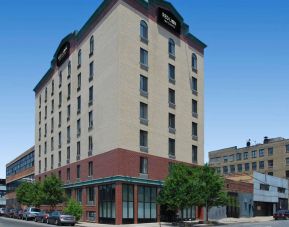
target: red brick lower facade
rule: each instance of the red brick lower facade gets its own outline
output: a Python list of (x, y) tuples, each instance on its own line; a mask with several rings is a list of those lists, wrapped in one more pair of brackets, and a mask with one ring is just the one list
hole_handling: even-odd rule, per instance
[[(144, 153), (130, 151), (122, 149), (117, 149), (81, 160), (36, 176), (36, 180), (40, 180), (53, 173), (61, 178), (64, 183), (65, 189), (68, 195), (82, 203), (84, 209), (82, 220), (100, 223), (111, 223), (116, 224), (154, 222), (161, 220), (161, 208), (157, 205), (156, 200), (157, 195), (162, 185), (163, 181), (168, 174), (169, 164), (176, 161), (151, 155)], [(140, 161), (141, 157), (147, 159), (147, 174), (140, 173)], [(197, 209), (192, 212), (193, 218), (200, 218), (202, 214), (201, 210)], [(93, 174), (89, 177), (89, 165), (93, 165)], [(79, 172), (77, 175), (77, 168), (79, 168)]]

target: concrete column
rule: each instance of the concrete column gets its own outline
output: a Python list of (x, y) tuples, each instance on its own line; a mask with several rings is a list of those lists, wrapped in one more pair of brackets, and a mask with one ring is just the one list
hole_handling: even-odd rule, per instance
[(122, 184), (119, 182), (116, 183), (115, 192), (115, 196), (116, 212), (116, 223), (114, 224), (118, 225), (121, 225), (122, 223)]
[(136, 185), (134, 185), (134, 223), (137, 224), (138, 222), (138, 186)]

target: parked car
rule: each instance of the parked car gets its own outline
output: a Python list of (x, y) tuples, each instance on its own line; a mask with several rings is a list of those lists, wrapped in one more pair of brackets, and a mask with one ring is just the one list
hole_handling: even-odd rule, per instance
[(6, 212), (6, 217), (13, 218), (15, 210), (16, 209), (8, 209), (7, 214)]
[(35, 222), (38, 222), (47, 223), (47, 219), (49, 215), (50, 214), (45, 211), (42, 211), (36, 215), (35, 218)]
[(4, 216), (5, 212), (5, 208), (0, 208), (0, 216)]
[(279, 210), (273, 214), (273, 218), (276, 220), (283, 219), (288, 219), (289, 217), (289, 210)]
[(13, 218), (20, 219), (24, 218), (23, 217), (23, 210), (21, 209), (17, 209), (14, 213)]
[(34, 220), (35, 217), (41, 210), (37, 208), (33, 207), (30, 207), (24, 210), (22, 219), (26, 220), (26, 221), (30, 220)]
[(64, 212), (58, 211), (54, 211), (50, 213), (48, 218), (47, 219), (47, 224), (63, 225), (65, 224), (69, 225), (74, 226), (76, 222), (76, 220), (74, 216), (67, 214), (62, 213)]

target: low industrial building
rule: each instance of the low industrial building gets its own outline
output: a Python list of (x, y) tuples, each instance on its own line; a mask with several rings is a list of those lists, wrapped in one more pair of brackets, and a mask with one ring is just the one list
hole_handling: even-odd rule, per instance
[(8, 208), (19, 208), (20, 206), (16, 199), (16, 190), (18, 186), (24, 182), (30, 182), (34, 181), (34, 165), (35, 153), (34, 146), (29, 149), (10, 162), (6, 165), (6, 184), (7, 188), (6, 199), (7, 199), (6, 204)]
[(0, 179), (0, 208), (5, 207), (6, 205), (6, 180), (4, 179)]

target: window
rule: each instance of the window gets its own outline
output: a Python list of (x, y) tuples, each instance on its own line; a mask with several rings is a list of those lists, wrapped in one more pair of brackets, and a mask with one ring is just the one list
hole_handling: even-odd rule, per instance
[(90, 82), (93, 78), (94, 74), (94, 62), (92, 62), (94, 61), (90, 62), (89, 67), (89, 80)]
[(286, 153), (289, 153), (289, 144), (285, 146), (286, 148)]
[(77, 77), (78, 84), (77, 89), (78, 92), (81, 88), (81, 73), (79, 73)]
[(54, 167), (54, 155), (52, 153), (51, 158), (51, 169), (55, 168)]
[(169, 106), (173, 108), (175, 108), (175, 90), (169, 88)]
[(93, 55), (94, 49), (94, 38), (95, 37), (91, 36), (90, 41), (90, 52), (89, 56)]
[(88, 164), (88, 175), (89, 177), (93, 176), (93, 163), (91, 160)]
[(228, 162), (228, 158), (229, 157), (225, 156), (223, 158), (224, 163)]
[(79, 179), (80, 179), (80, 175), (81, 171), (79, 170), (81, 170), (80, 165), (77, 165), (77, 171), (76, 178)]
[(62, 160), (61, 155), (61, 151), (59, 151), (58, 154), (58, 166), (61, 166), (61, 162)]
[(47, 142), (45, 140), (44, 147), (44, 154), (47, 154)]
[(59, 74), (59, 87), (61, 87), (62, 83), (62, 71), (60, 71)]
[(260, 184), (260, 190), (269, 191), (270, 187), (268, 184)]
[(144, 222), (142, 220), (149, 222), (155, 222), (157, 217), (156, 202), (157, 192), (157, 188), (154, 187), (138, 186), (138, 218), (140, 223)]
[(272, 156), (273, 154), (273, 148), (268, 148), (268, 156)]
[(62, 101), (62, 92), (59, 92), (59, 107), (61, 107)]
[(54, 149), (54, 139), (55, 138), (51, 137), (51, 151), (55, 150)]
[(140, 91), (146, 93), (148, 93), (148, 78), (142, 75), (140, 75)]
[(101, 223), (107, 221), (108, 219), (114, 221), (116, 216), (115, 197), (115, 185), (113, 184), (109, 185), (103, 185), (99, 186), (99, 218)]
[(175, 82), (175, 66), (174, 66), (170, 64), (168, 64), (168, 73), (169, 81), (173, 83)]
[(197, 70), (197, 58), (196, 54), (193, 53), (192, 56), (192, 68), (193, 70)]
[(237, 153), (236, 156), (236, 160), (238, 160), (236, 161), (241, 160), (241, 153)]
[(82, 58), (81, 55), (81, 48), (78, 52), (78, 68), (81, 67), (81, 63), (82, 59), (80, 58)]
[(259, 149), (259, 157), (264, 157), (264, 149)]
[(70, 143), (71, 138), (70, 131), (70, 126), (68, 126), (67, 129), (67, 143)]
[(95, 188), (93, 187), (88, 187), (87, 190), (87, 205), (95, 205)]
[[(125, 220), (129, 220), (133, 221), (134, 215), (134, 205), (133, 207), (134, 199), (134, 186), (132, 185), (123, 184), (122, 187), (122, 202), (123, 206), (122, 211), (122, 218)], [(122, 221), (125, 223), (130, 222), (128, 221)]]
[(197, 127), (198, 129), (197, 123), (193, 122), (192, 123), (192, 136), (196, 138), (197, 138), (198, 134), (198, 132)]
[(228, 173), (228, 167), (227, 166), (223, 166), (223, 173), (226, 174)]
[(58, 148), (61, 148), (61, 132), (59, 132), (58, 135)]
[(68, 180), (69, 182), (70, 178), (70, 168), (67, 168), (66, 171), (66, 180)]
[(175, 140), (170, 138), (169, 139), (169, 149), (168, 153), (169, 151), (169, 156), (175, 156)]
[(70, 100), (71, 92), (71, 85), (69, 82), (67, 89), (67, 100)]
[(146, 68), (148, 67), (148, 52), (145, 50), (141, 48), (140, 51), (140, 64)]
[(264, 161), (259, 161), (259, 169), (264, 169)]
[(41, 112), (39, 112), (39, 124), (41, 124)]
[(173, 39), (169, 39), (168, 45), (168, 49), (169, 55), (174, 57), (175, 55), (175, 43)]
[(44, 165), (44, 171), (48, 170), (47, 169), (47, 158), (45, 158)]
[(89, 105), (92, 105), (93, 103), (93, 87), (92, 85), (89, 89)]
[(195, 117), (199, 116), (198, 115), (197, 101), (193, 99), (192, 102), (192, 115)]
[(77, 114), (80, 114), (81, 110), (81, 96), (78, 96), (77, 99)]
[(286, 165), (289, 165), (289, 158), (286, 158)]
[(228, 157), (228, 161), (232, 162), (233, 160), (234, 162), (234, 153), (233, 155), (229, 155)]
[(273, 160), (268, 160), (268, 168), (273, 168)]
[(256, 158), (256, 150), (255, 150), (251, 152), (252, 156), (252, 158)]
[(58, 121), (59, 119), (58, 127), (61, 127), (62, 117), (61, 111), (60, 110), (59, 115)]
[(230, 165), (230, 173), (235, 173), (235, 165)]
[(71, 61), (69, 61), (68, 64), (68, 73), (67, 77), (69, 80), (71, 73)]
[(54, 111), (54, 100), (52, 98), (51, 103), (51, 113), (55, 112)]
[(71, 107), (69, 104), (67, 107), (67, 121), (69, 121), (71, 116)]
[(242, 172), (242, 164), (238, 164), (237, 166), (238, 172)]
[(39, 102), (38, 100), (39, 104), (39, 108), (41, 108), (41, 95), (39, 95)]
[(169, 113), (169, 119), (168, 124), (170, 129), (175, 129), (175, 115), (171, 113)]
[(44, 137), (48, 136), (47, 135), (47, 124), (45, 122), (44, 133)]
[(47, 106), (45, 106), (45, 121), (47, 118)]
[(39, 128), (39, 138), (38, 138), (40, 142), (41, 138), (41, 128)]
[(89, 154), (92, 154), (93, 146), (93, 141), (92, 136), (89, 136), (88, 140), (89, 142), (88, 146), (89, 152)]
[(82, 190), (83, 189), (80, 188), (76, 189), (76, 198), (77, 202), (81, 204), (82, 202)]
[(140, 130), (140, 145), (141, 149), (143, 148), (147, 148), (148, 146), (148, 132), (143, 130)]
[(81, 133), (81, 119), (78, 119), (77, 122), (77, 137), (79, 137)]
[(198, 154), (197, 150), (198, 150), (197, 146), (193, 145), (192, 146), (192, 163), (197, 163), (198, 161)]
[(250, 164), (249, 163), (245, 163), (245, 171), (249, 171), (250, 169)]
[(54, 94), (54, 80), (52, 80), (51, 85), (51, 96), (55, 95)]
[(79, 140), (77, 143), (77, 160), (80, 160), (81, 150), (81, 145)]
[(286, 189), (281, 187), (278, 187), (278, 193), (285, 193)]
[(243, 158), (244, 160), (248, 159), (248, 152), (244, 152), (243, 154)]
[(47, 86), (45, 89), (45, 102), (47, 102)]
[(147, 125), (148, 123), (148, 105), (145, 103), (140, 102), (140, 122), (143, 124)]
[(93, 127), (93, 111), (90, 111), (89, 114), (89, 129), (92, 129)]
[(196, 78), (192, 77), (192, 89), (195, 93), (196, 92), (198, 91), (197, 80)]
[(71, 163), (70, 162), (70, 147), (68, 145), (67, 150), (67, 164)]
[(148, 174), (148, 159), (143, 157), (140, 157), (140, 173), (144, 174)]
[(41, 172), (41, 160), (39, 160), (39, 175)]
[(141, 40), (146, 41), (148, 40), (148, 27), (146, 22), (142, 20), (140, 23), (140, 34)]
[(41, 145), (39, 145), (39, 150), (38, 148), (39, 154), (38, 152), (39, 155), (37, 156), (41, 157)]
[(252, 164), (252, 169), (253, 171), (257, 169), (257, 164), (258, 163), (254, 162)]

